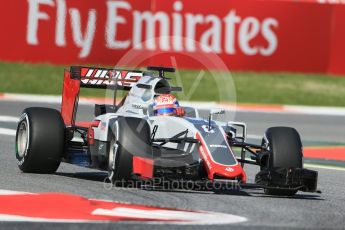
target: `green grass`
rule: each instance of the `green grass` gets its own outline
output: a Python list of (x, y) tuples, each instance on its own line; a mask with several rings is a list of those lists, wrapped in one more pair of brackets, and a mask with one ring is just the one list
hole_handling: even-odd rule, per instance
[[(272, 73), (234, 72), (232, 74), (223, 72), (210, 72), (186, 70), (179, 70), (176, 75), (172, 75), (174, 84), (182, 83), (184, 89), (184, 93), (178, 93), (178, 97), (185, 100), (204, 101), (222, 101), (243, 103), (276, 104), (310, 105), (329, 106), (345, 106), (345, 77), (310, 74)], [(68, 68), (68, 66), (56, 66), (45, 64), (32, 64), (10, 63), (0, 62), (0, 92), (15, 93), (40, 94), (51, 94), (60, 95), (62, 88), (64, 67)], [(103, 96), (104, 92), (100, 90), (87, 89), (82, 91), (82, 96)], [(195, 83), (199, 75), (200, 84)], [(195, 90), (191, 89), (195, 86)]]

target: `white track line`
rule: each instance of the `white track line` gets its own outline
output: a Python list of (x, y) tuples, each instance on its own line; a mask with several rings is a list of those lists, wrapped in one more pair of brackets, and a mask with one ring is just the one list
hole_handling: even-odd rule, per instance
[(2, 189), (0, 189), (0, 196), (3, 195), (16, 195), (29, 194), (33, 195), (36, 193), (24, 192), (17, 191)]
[(34, 222), (53, 223), (97, 223), (102, 222), (100, 223), (107, 222), (109, 221), (94, 221), (82, 220), (72, 219), (74, 220), (68, 219), (52, 219), (44, 218), (32, 217), (28, 217), (16, 215), (14, 215), (0, 214), (0, 221), (7, 221), (14, 222), (12, 221), (23, 222)]
[(260, 141), (263, 137), (263, 135), (262, 135), (249, 134), (248, 133), (247, 138), (252, 139), (260, 139)]
[(175, 224), (181, 225), (189, 224), (213, 225), (226, 224), (230, 224), (239, 223), (247, 221), (247, 218), (230, 214), (210, 212), (193, 212), (185, 211), (163, 210), (143, 210), (132, 208), (115, 208), (111, 210), (103, 209), (97, 209), (92, 212), (93, 215), (112, 216), (116, 216), (134, 218), (140, 218), (144, 219), (151, 218), (159, 220), (179, 220), (173, 223)]
[(4, 190), (0, 189), (0, 195), (12, 195), (27, 194), (33, 194), (35, 193), (24, 192), (18, 191), (8, 190)]
[[(313, 164), (311, 163), (304, 163), (304, 167), (313, 168), (325, 169), (330, 170), (341, 171), (345, 171), (345, 167), (334, 166), (328, 165)], [(252, 159), (248, 157), (246, 157), (245, 160), (253, 161), (252, 160)]]
[[(0, 122), (3, 122), (16, 123), (20, 120), (19, 119), (18, 117), (10, 116), (0, 116)], [(3, 128), (0, 127), (0, 135), (2, 135), (15, 136), (16, 134), (16, 130), (13, 129)]]
[(0, 190), (0, 195), (9, 195), (20, 194), (24, 194), (24, 192), (15, 191), (9, 190)]
[(24, 94), (15, 94), (5, 93), (2, 99), (2, 100), (9, 101), (13, 101), (30, 102), (49, 103), (53, 103), (53, 104), (57, 103), (61, 103), (61, 96), (43, 95)]
[(18, 117), (10, 116), (0, 116), (0, 122), (18, 122), (19, 120), (19, 118)]
[(345, 108), (341, 107), (333, 107), (311, 106), (294, 106), (284, 105), (284, 110), (293, 113), (299, 113), (311, 115), (328, 115), (341, 116), (345, 116)]
[(323, 165), (313, 164), (305, 163), (304, 166), (313, 168), (324, 169), (332, 170), (341, 171), (345, 171), (345, 167), (332, 166), (328, 165)]
[(16, 134), (16, 130), (12, 129), (4, 128), (0, 128), (0, 135), (2, 135), (15, 136)]

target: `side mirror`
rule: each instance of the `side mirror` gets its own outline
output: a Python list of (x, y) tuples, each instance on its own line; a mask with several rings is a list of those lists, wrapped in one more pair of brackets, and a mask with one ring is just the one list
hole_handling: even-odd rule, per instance
[(219, 114), (224, 114), (225, 112), (225, 110), (223, 109), (218, 108), (214, 108), (210, 110), (210, 114), (208, 120), (208, 124), (209, 122), (208, 127), (209, 132), (212, 128), (211, 125), (212, 115)]
[(211, 115), (218, 114), (225, 114), (225, 110), (220, 108), (213, 108), (215, 109), (211, 109), (210, 113)]
[(145, 103), (132, 103), (132, 107), (135, 109), (140, 109), (145, 110), (143, 109), (148, 109), (148, 107), (149, 105)]

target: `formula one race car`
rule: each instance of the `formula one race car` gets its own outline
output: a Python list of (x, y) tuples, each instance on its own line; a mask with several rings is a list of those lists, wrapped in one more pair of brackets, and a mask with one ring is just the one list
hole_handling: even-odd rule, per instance
[[(16, 139), (16, 155), (18, 166), (23, 172), (34, 173), (54, 173), (58, 168), (61, 161), (92, 168), (108, 171), (108, 180), (115, 184), (120, 181), (151, 181), (162, 178), (166, 181), (231, 184), (247, 185), (247, 177), (243, 168), (244, 164), (258, 165), (260, 169), (255, 177), (255, 185), (264, 189), (265, 193), (279, 195), (293, 195), (298, 191), (317, 192), (317, 172), (303, 168), (303, 156), (300, 136), (294, 128), (284, 127), (271, 127), (265, 132), (261, 145), (246, 143), (246, 124), (237, 122), (222, 122), (213, 120), (212, 115), (225, 113), (223, 109), (211, 109), (207, 119), (200, 118), (197, 109), (180, 105), (172, 93), (183, 89), (170, 85), (169, 78), (165, 77), (165, 72), (174, 72), (175, 68), (159, 67), (148, 67), (148, 71), (131, 71), (72, 66), (70, 71), (65, 71), (62, 98), (61, 112), (48, 108), (28, 108), (23, 111), (18, 125)], [(115, 99), (107, 104), (95, 104), (95, 118), (88, 122), (76, 122), (79, 94), (81, 87), (107, 89), (112, 91)], [(116, 98), (119, 90), (129, 91), (121, 101)], [(235, 156), (234, 149), (240, 149), (239, 157)], [(249, 151), (251, 158), (245, 158)]]

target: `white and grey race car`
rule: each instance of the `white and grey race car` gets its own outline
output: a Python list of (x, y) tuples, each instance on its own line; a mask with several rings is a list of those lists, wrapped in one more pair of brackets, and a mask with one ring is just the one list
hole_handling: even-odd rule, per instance
[[(160, 181), (181, 182), (182, 186), (186, 182), (194, 182), (200, 184), (214, 183), (248, 185), (246, 173), (243, 168), (244, 164), (259, 165), (253, 186), (262, 187), (267, 194), (284, 195), (293, 195), (298, 191), (317, 192), (317, 172), (303, 168), (303, 158), (302, 145), (299, 134), (293, 127), (269, 127), (263, 136), (261, 145), (246, 143), (246, 124), (235, 122), (221, 122), (212, 119), (212, 115), (224, 113), (223, 109), (211, 109), (208, 118), (201, 118), (195, 108), (182, 106), (185, 112), (184, 116), (155, 116), (151, 105), (155, 97), (162, 94), (169, 94), (183, 89), (171, 85), (164, 73), (174, 72), (174, 68), (160, 67), (148, 67), (148, 71), (134, 71), (73, 66), (69, 71), (65, 71), (62, 98), (61, 111), (48, 108), (28, 108), (23, 111), (18, 125), (16, 139), (16, 155), (18, 166), (23, 172), (34, 173), (54, 173), (58, 168), (61, 161), (92, 168), (108, 171), (108, 178), (112, 183), (136, 181)], [(76, 122), (80, 87), (107, 89), (113, 92), (114, 100), (105, 100), (105, 104), (95, 104), (94, 120), (83, 122)], [(116, 97), (119, 90), (129, 91), (120, 102)], [(234, 152), (237, 148), (240, 153), (238, 158)], [(251, 160), (246, 158), (246, 153), (251, 154)]]

